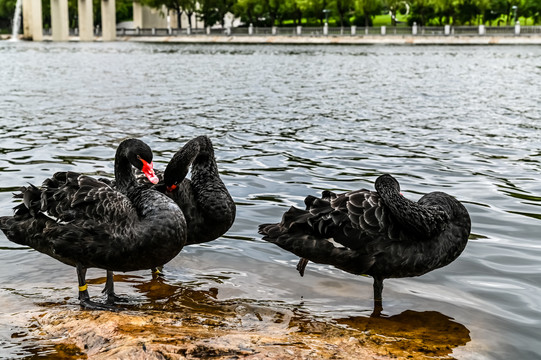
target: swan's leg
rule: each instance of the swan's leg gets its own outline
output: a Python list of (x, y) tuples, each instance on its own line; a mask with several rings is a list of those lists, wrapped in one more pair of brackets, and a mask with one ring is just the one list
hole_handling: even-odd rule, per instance
[(109, 304), (113, 304), (117, 302), (128, 302), (128, 299), (117, 296), (114, 292), (114, 275), (113, 271), (107, 270), (107, 275), (106, 284), (102, 292), (106, 294), (107, 296), (107, 303)]
[(382, 300), (383, 282), (383, 278), (375, 277), (374, 278), (373, 286), (374, 292), (374, 301), (378, 301), (381, 302)]
[(296, 268), (302, 278), (304, 275), (305, 269), (309, 261), (309, 260), (305, 258), (301, 258), (298, 263), (296, 267)]
[(79, 293), (78, 297), (79, 297), (80, 304), (83, 308), (91, 310), (100, 310), (117, 311), (120, 309), (103, 304), (98, 303), (91, 301), (88, 293), (86, 281), (86, 273), (87, 269), (78, 263), (76, 266), (79, 288)]
[(374, 301), (374, 308), (372, 314), (369, 316), (374, 317), (380, 317), (381, 315), (382, 309), (383, 311), (382, 302), (380, 301)]
[(87, 288), (86, 279), (86, 273), (87, 269), (79, 265), (76, 266), (79, 288), (79, 292), (78, 297), (82, 304), (84, 300), (85, 301), (90, 299)]
[(373, 312), (371, 316), (376, 317), (380, 316), (382, 309), (383, 311), (382, 302), (383, 280), (383, 278), (374, 277), (373, 290), (374, 288), (374, 308)]

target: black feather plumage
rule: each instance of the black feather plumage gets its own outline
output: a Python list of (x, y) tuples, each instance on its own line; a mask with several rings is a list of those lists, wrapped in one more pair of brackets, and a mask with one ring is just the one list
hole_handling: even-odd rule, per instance
[(455, 260), (465, 248), (470, 232), (471, 222), (466, 208), (454, 198), (442, 192), (435, 192), (425, 195), (417, 202), (410, 201), (401, 195), (398, 182), (391, 175), (382, 175), (375, 181), (376, 192), (363, 189), (337, 195), (329, 191), (323, 191), (321, 199), (310, 195), (305, 199), (306, 209), (302, 210), (292, 207), (284, 214), (281, 222), (277, 224), (262, 224), (258, 229), (264, 240), (271, 242), (301, 257), (298, 268), (302, 275), (308, 261), (332, 265), (347, 272), (360, 275), (371, 275), (374, 279), (374, 299), (380, 303), (384, 278), (393, 278), (418, 276), (446, 265)]
[[(172, 158), (163, 172), (155, 171), (161, 182), (154, 187), (173, 199), (183, 212), (187, 222), (187, 245), (213, 241), (227, 232), (234, 222), (236, 214), (236, 205), (220, 177), (211, 140), (206, 136), (199, 136), (187, 142)], [(137, 180), (141, 184), (151, 184), (140, 172), (136, 171)], [(185, 177), (191, 171), (191, 179)]]
[[(182, 212), (171, 199), (147, 186), (137, 185), (131, 167), (142, 168), (142, 160), (152, 163), (152, 152), (147, 145), (137, 139), (128, 139), (119, 144), (115, 159), (115, 176), (117, 187), (113, 188), (105, 182), (74, 172), (60, 172), (45, 180), (41, 188), (30, 186), (22, 189), (21, 194), (15, 197), (23, 197), (23, 203), (16, 207), (14, 216), (0, 217), (0, 228), (11, 241), (29, 246), (66, 264), (77, 267), (80, 286), (84, 286), (84, 274), (87, 268), (94, 267), (108, 270), (108, 295), (115, 296), (112, 292), (112, 271), (131, 271), (152, 268), (168, 262), (179, 253), (186, 242), (186, 224)], [(82, 304), (92, 306), (85, 289), (80, 295)]]

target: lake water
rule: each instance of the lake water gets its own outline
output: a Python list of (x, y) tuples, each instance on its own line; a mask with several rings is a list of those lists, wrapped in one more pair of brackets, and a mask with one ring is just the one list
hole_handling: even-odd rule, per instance
[[(242, 299), (284, 308), (299, 307), (316, 318), (350, 325), (370, 315), (372, 308), (372, 279), (351, 275), (327, 266), (310, 264), (303, 279), (295, 271), (297, 257), (259, 239), (257, 224), (277, 221), (290, 205), (302, 206), (305, 195), (318, 195), (324, 188), (336, 191), (371, 188), (378, 174), (391, 173), (400, 181), (403, 194), (414, 201), (427, 192), (441, 190), (453, 195), (465, 204), (472, 218), (472, 235), (464, 253), (452, 264), (417, 278), (385, 280), (383, 315), (396, 317), (407, 311), (455, 320), (469, 335), (462, 345), (450, 350), (452, 356), (462, 359), (535, 359), (541, 356), (541, 106), (541, 48), (512, 46), (463, 47), (357, 46), (233, 46), (114, 43), (0, 43), (0, 215), (9, 215), (14, 204), (10, 194), (28, 182), (39, 184), (54, 172), (67, 170), (112, 176), (115, 147), (126, 137), (140, 137), (154, 149), (156, 166), (161, 168), (188, 139), (205, 133), (214, 141), (221, 174), (237, 204), (237, 221), (227, 234), (215, 242), (187, 248), (165, 268), (167, 282), (188, 288), (216, 291), (218, 300)], [(0, 357), (23, 358), (40, 352), (19, 333), (28, 325), (17, 321), (19, 315), (50, 303), (77, 308), (75, 270), (43, 255), (10, 242), (0, 233)], [(116, 283), (118, 290), (144, 302), (145, 298), (130, 281)], [(143, 271), (132, 274), (144, 282), (151, 274)], [(88, 277), (103, 277), (103, 271), (91, 270)], [(97, 296), (102, 286), (92, 286), (91, 295)]]

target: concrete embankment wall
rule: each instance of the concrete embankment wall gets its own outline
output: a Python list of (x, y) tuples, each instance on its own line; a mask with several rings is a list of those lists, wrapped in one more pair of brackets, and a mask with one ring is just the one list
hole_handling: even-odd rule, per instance
[[(331, 44), (354, 45), (376, 45), (380, 44), (399, 45), (541, 45), (541, 35), (499, 36), (415, 36), (411, 35), (401, 36), (394, 35), (378, 36), (284, 36), (279, 35), (269, 36), (254, 35), (250, 36), (198, 35), (178, 36), (118, 36), (117, 41), (125, 41), (159, 43), (206, 43), (225, 44), (229, 43), (236, 44)], [(0, 35), (0, 40), (8, 40), (11, 35)], [(69, 41), (79, 41), (78, 37), (71, 36)], [(43, 41), (51, 41), (51, 36), (44, 36)], [(95, 40), (101, 41), (101, 37)]]
[(119, 40), (139, 42), (189, 43), (223, 43), (246, 44), (333, 44), (356, 45), (385, 44), (404, 45), (496, 45), (524, 45), (528, 44), (533, 45), (541, 45), (541, 36), (426, 36), (395, 36), (391, 35), (383, 36), (270, 36), (220, 36), (198, 35), (192, 35), (188, 36), (169, 36), (160, 37), (152, 36), (146, 37), (142, 36), (134, 37), (118, 37)]

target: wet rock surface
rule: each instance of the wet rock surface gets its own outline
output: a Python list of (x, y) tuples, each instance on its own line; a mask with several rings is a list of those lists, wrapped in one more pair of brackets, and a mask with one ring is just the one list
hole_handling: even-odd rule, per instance
[(365, 317), (345, 317), (341, 319), (323, 318), (300, 309), (279, 303), (263, 303), (245, 299), (220, 301), (213, 290), (200, 291), (172, 286), (160, 281), (137, 284), (139, 291), (147, 294), (151, 300), (147, 303), (127, 304), (119, 312), (87, 311), (68, 304), (40, 304), (43, 310), (33, 315), (25, 341), (34, 341), (40, 343), (40, 350), (36, 354), (48, 354), (60, 359), (196, 359), (200, 358), (231, 359), (325, 359), (452, 358), (452, 350), (470, 341), (469, 332), (465, 327), (437, 312), (424, 312), (406, 311), (395, 316)]
[(162, 312), (155, 312), (147, 314), (90, 312), (82, 311), (60, 311), (45, 315), (38, 320), (41, 331), (45, 332), (51, 341), (60, 341), (78, 349), (78, 355), (84, 354), (90, 359), (126, 359), (169, 359), (202, 358), (228, 359), (235, 358), (257, 359), (262, 358), (302, 359), (317, 358), (352, 358), (378, 358), (374, 352), (364, 346), (355, 338), (342, 337), (332, 333), (326, 334), (301, 334), (294, 328), (282, 330), (267, 319), (260, 320), (268, 325), (264, 328), (234, 327), (218, 318), (201, 318)]

